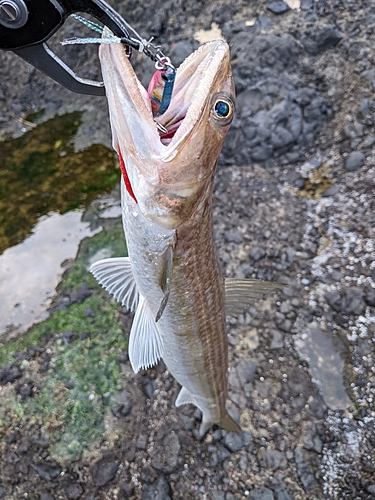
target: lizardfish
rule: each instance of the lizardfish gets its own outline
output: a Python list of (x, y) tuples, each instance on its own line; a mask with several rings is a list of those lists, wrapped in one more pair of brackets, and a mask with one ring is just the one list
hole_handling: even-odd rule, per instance
[(176, 406), (192, 403), (202, 410), (201, 437), (214, 423), (229, 431), (239, 431), (240, 427), (229, 414), (226, 407), (227, 391), (228, 348), (225, 316), (241, 312), (253, 299), (274, 288), (274, 284), (250, 280), (223, 280), (213, 237), (212, 212), (212, 191), (217, 160), (233, 117), (235, 97), (228, 44), (220, 40), (204, 44), (184, 61), (177, 71), (170, 106), (161, 116), (153, 114), (150, 93), (145, 90), (137, 78), (121, 44), (107, 44), (100, 47), (101, 68), (108, 101), (114, 148), (119, 155), (122, 174), (121, 190), (123, 222), (129, 257), (100, 260), (92, 265), (91, 271), (101, 284), (118, 300), (135, 312), (129, 340), (129, 358), (134, 372), (153, 366), (161, 358), (182, 388), (175, 402)]

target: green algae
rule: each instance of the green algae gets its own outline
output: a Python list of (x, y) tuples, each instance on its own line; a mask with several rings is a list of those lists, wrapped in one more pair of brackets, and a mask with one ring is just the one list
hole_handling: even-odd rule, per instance
[(81, 112), (76, 111), (55, 117), (38, 125), (18, 138), (7, 140), (1, 143), (0, 170), (0, 253), (23, 240), (31, 231), (39, 217), (55, 210), (62, 214), (77, 207), (86, 206), (100, 193), (110, 190), (119, 178), (116, 159), (113, 151), (100, 144), (94, 144), (82, 151), (75, 152), (73, 141), (81, 122)]
[(102, 289), (88, 270), (89, 265), (92, 258), (97, 252), (102, 251), (106, 257), (111, 257), (115, 256), (122, 257), (127, 255), (127, 248), (122, 226), (122, 222), (119, 218), (118, 220), (111, 220), (105, 223), (102, 231), (93, 237), (84, 239), (81, 244), (78, 253), (77, 258), (72, 264), (69, 269), (65, 274), (59, 289), (65, 291), (73, 289), (83, 283), (87, 284), (91, 288), (95, 288)]
[[(12, 346), (24, 352), (31, 345), (48, 342), (52, 358), (50, 369), (38, 382), (38, 389), (33, 396), (23, 400), (14, 398), (13, 404), (7, 402), (16, 418), (21, 420), (25, 415), (40, 423), (49, 430), (52, 453), (61, 460), (71, 459), (78, 456), (89, 444), (99, 438), (104, 433), (104, 416), (113, 403), (111, 397), (121, 389), (121, 368), (118, 358), (119, 353), (125, 350), (127, 346), (116, 304), (98, 295), (93, 295), (79, 304), (73, 304), (67, 309), (56, 312), (50, 319), (34, 327), (30, 333), (23, 338), (28, 342), (15, 341)], [(13, 361), (11, 352), (1, 352), (1, 364)], [(67, 331), (74, 332), (76, 340), (68, 342), (62, 334)], [(93, 315), (87, 315), (88, 307), (93, 311)]]
[[(94, 236), (85, 238), (81, 243), (75, 260), (70, 265), (63, 275), (62, 280), (58, 287), (58, 293), (71, 293), (80, 285), (85, 284), (92, 290), (104, 297), (106, 293), (89, 271), (90, 262), (94, 255), (99, 251), (103, 251), (109, 257), (115, 256), (122, 257), (127, 255), (127, 251), (125, 239), (123, 233), (122, 224), (120, 219), (105, 221), (102, 230)], [(62, 310), (57, 317), (53, 316), (48, 320), (41, 323), (30, 329), (20, 337), (4, 345), (0, 345), (0, 368), (5, 365), (14, 362), (14, 357), (15, 353), (25, 353), (29, 349), (36, 345), (43, 345), (53, 336), (55, 331), (62, 330), (60, 331), (68, 330), (73, 328), (72, 317), (75, 313), (74, 304), (67, 309)], [(52, 334), (50, 330), (51, 323), (53, 325)]]
[[(48, 431), (51, 456), (63, 462), (77, 458), (92, 443), (101, 437), (105, 431), (105, 416), (115, 402), (112, 396), (122, 390), (121, 366), (118, 360), (119, 353), (127, 350), (127, 343), (118, 304), (108, 299), (107, 294), (87, 270), (91, 261), (100, 250), (108, 256), (125, 256), (127, 252), (120, 218), (103, 221), (103, 231), (82, 241), (76, 258), (64, 274), (59, 289), (59, 294), (71, 293), (84, 282), (93, 294), (81, 303), (72, 303), (66, 308), (52, 313), (49, 319), (33, 327), (25, 334), (0, 348), (0, 367), (13, 363), (36, 346), (41, 347), (51, 355), (50, 369), (45, 373), (40, 373), (37, 359), (24, 363), (25, 376), (32, 378), (37, 388), (32, 397), (23, 399), (16, 394), (15, 386), (8, 387), (7, 394), (0, 394), (0, 431), (11, 425), (23, 426), (27, 421), (35, 421)], [(74, 340), (68, 341), (63, 332), (74, 332)]]

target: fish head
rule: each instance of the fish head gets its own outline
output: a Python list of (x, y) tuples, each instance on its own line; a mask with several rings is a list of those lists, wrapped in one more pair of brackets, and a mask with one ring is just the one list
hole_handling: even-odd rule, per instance
[(126, 188), (146, 218), (164, 229), (175, 229), (191, 217), (194, 212), (211, 194), (216, 165), (226, 135), (233, 117), (235, 97), (228, 44), (221, 39), (203, 44), (181, 64), (176, 73), (173, 93), (169, 107), (161, 116), (153, 117), (150, 96), (138, 79), (126, 54), (125, 49), (121, 44), (101, 44), (100, 55), (103, 78), (108, 100), (114, 147), (122, 159)]

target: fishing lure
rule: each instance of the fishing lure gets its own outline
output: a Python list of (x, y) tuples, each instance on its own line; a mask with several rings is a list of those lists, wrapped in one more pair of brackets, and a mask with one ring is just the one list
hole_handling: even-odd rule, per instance
[[(127, 27), (133, 32), (133, 37), (118, 37), (112, 34), (108, 29), (77, 14), (72, 14), (72, 17), (80, 22), (92, 30), (103, 36), (99, 37), (90, 37), (84, 38), (76, 37), (65, 39), (61, 44), (66, 45), (77, 44), (98, 43), (102, 44), (122, 43), (137, 49), (139, 52), (143, 52), (155, 62), (156, 71), (151, 79), (148, 88), (148, 93), (150, 97), (153, 115), (155, 118), (164, 114), (170, 105), (175, 81), (176, 70), (169, 58), (162, 53), (159, 47), (152, 44), (153, 37), (147, 41), (139, 36), (137, 32), (126, 23)], [(158, 128), (163, 132), (162, 128), (159, 124)]]

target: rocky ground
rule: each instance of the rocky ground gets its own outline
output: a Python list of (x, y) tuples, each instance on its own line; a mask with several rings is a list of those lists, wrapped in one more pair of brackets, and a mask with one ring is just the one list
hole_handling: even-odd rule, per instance
[[(253, 277), (287, 283), (279, 293), (257, 303), (239, 318), (229, 318), (230, 371), (229, 375), (231, 411), (244, 430), (237, 435), (214, 428), (201, 443), (197, 438), (200, 414), (188, 405), (177, 410), (173, 404), (180, 389), (162, 364), (134, 377), (125, 352), (131, 317), (105, 296), (85, 273), (85, 264), (104, 246), (122, 237), (118, 218), (103, 223), (102, 237), (83, 242), (77, 259), (69, 268), (55, 298), (50, 318), (16, 343), (4, 343), (0, 359), (1, 441), (0, 498), (60, 499), (210, 499), (214, 500), (375, 499), (375, 169), (375, 48), (375, 15), (371, 0), (301, 0), (300, 9), (290, 9), (286, 2), (240, 2), (117, 2), (115, 8), (144, 34), (156, 36), (178, 64), (198, 44), (197, 39), (217, 26), (230, 44), (238, 98), (236, 116), (219, 162), (214, 194), (215, 234), (224, 271), (227, 277)], [(111, 144), (105, 99), (73, 95), (8, 53), (2, 53), (0, 67), (0, 123), (3, 132), (19, 136), (27, 126), (22, 120), (29, 112), (45, 108), (45, 118), (73, 109), (85, 111), (76, 142), (81, 149), (95, 143)], [(92, 47), (72, 47), (64, 54), (69, 64), (79, 63), (88, 76), (97, 78)], [(108, 207), (103, 200), (94, 202), (87, 215), (92, 225)], [(136, 69), (145, 81), (152, 70), (141, 58)], [(77, 35), (77, 25), (66, 27), (66, 36)], [(74, 438), (74, 423), (81, 429)], [(78, 376), (80, 364), (86, 371)]]

